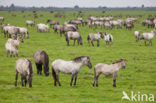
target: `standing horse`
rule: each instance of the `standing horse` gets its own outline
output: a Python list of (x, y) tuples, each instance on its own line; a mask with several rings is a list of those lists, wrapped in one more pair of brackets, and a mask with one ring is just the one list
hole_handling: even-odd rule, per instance
[(125, 68), (126, 67), (126, 63), (125, 59), (120, 59), (120, 60), (109, 65), (108, 64), (98, 63), (99, 64), (95, 65), (94, 70), (94, 79), (93, 86), (95, 86), (95, 82), (97, 87), (98, 87), (98, 78), (101, 73), (105, 75), (113, 75), (113, 87), (116, 87), (116, 78), (117, 74), (121, 67), (122, 69), (122, 67)]
[(33, 69), (31, 61), (24, 58), (21, 58), (17, 60), (16, 63), (16, 71), (15, 82), (15, 86), (17, 86), (18, 73), (22, 74), (21, 75), (21, 80), (22, 86), (24, 86), (23, 81), (24, 80), (25, 84), (25, 88), (28, 80), (29, 83), (29, 86), (31, 89), (32, 85), (32, 81), (33, 73)]
[(69, 46), (69, 42), (70, 38), (72, 40), (74, 40), (73, 47), (75, 44), (76, 39), (79, 46), (79, 44), (82, 45), (83, 45), (82, 39), (80, 34), (78, 32), (74, 32), (70, 31), (66, 33), (65, 38), (66, 36), (67, 46)]
[(113, 41), (113, 36), (110, 34), (105, 34), (104, 36), (106, 44), (107, 45), (112, 45)]
[(67, 74), (72, 74), (70, 85), (71, 87), (72, 85), (73, 80), (75, 77), (74, 85), (76, 85), (77, 76), (80, 70), (83, 65), (86, 65), (90, 68), (92, 68), (92, 63), (91, 65), (90, 57), (88, 56), (82, 56), (78, 57), (70, 61), (66, 61), (59, 59), (52, 62), (52, 73), (54, 80), (54, 86), (56, 86), (56, 81), (59, 85), (60, 87), (61, 85), (59, 81), (59, 72), (61, 72)]
[(104, 34), (102, 33), (99, 33), (95, 34), (89, 34), (87, 38), (89, 45), (90, 47), (90, 40), (92, 44), (92, 46), (94, 46), (93, 41), (97, 41), (97, 46), (99, 46), (99, 40), (100, 38), (104, 38), (105, 32)]
[(152, 38), (153, 40), (155, 33), (156, 35), (156, 30), (152, 30), (152, 31), (147, 33), (143, 33), (140, 39), (141, 40), (140, 43), (141, 43), (143, 39), (145, 42), (145, 47), (146, 45), (146, 41), (150, 41), (149, 42), (148, 46), (149, 45), (151, 44), (152, 47)]
[(37, 70), (37, 74), (39, 75), (40, 74), (41, 76), (42, 72), (42, 65), (44, 65), (44, 72), (46, 76), (49, 76), (49, 58), (46, 52), (44, 51), (39, 50), (35, 52), (34, 55), (34, 59), (36, 64)]
[(141, 32), (140, 30), (136, 31), (135, 30), (134, 35), (136, 39), (136, 42), (139, 40)]

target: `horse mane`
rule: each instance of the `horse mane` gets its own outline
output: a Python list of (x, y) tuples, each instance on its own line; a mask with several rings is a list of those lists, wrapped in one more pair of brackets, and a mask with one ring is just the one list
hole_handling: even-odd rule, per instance
[(122, 58), (123, 59), (121, 59), (117, 61), (112, 63), (113, 64), (115, 64), (126, 60)]
[(87, 56), (79, 56), (81, 57), (77, 57), (73, 59), (74, 62), (78, 62), (82, 60), (80, 59), (85, 57)]

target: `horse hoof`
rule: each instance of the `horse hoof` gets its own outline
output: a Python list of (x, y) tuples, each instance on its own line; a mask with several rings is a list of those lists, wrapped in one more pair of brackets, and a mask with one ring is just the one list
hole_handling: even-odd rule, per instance
[(116, 88), (116, 85), (113, 85), (114, 88)]

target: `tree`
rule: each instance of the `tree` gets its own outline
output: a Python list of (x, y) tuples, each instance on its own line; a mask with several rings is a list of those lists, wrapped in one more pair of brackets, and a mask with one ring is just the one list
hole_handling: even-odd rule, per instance
[(13, 3), (9, 6), (12, 8), (16, 7), (15, 6)]
[(142, 4), (141, 8), (144, 8), (144, 4)]
[(80, 7), (77, 5), (75, 5), (74, 8), (77, 9)]

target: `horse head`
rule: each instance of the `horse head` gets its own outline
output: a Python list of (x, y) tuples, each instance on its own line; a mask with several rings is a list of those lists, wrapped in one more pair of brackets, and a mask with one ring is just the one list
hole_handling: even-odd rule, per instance
[(122, 67), (125, 69), (126, 67), (126, 60), (122, 58), (123, 59), (120, 59)]
[(90, 62), (90, 58), (91, 57), (87, 56), (87, 60), (85, 61), (87, 61), (86, 65), (91, 69), (92, 67), (91, 60)]
[(84, 45), (83, 44), (81, 36), (79, 40), (80, 40), (80, 45)]

